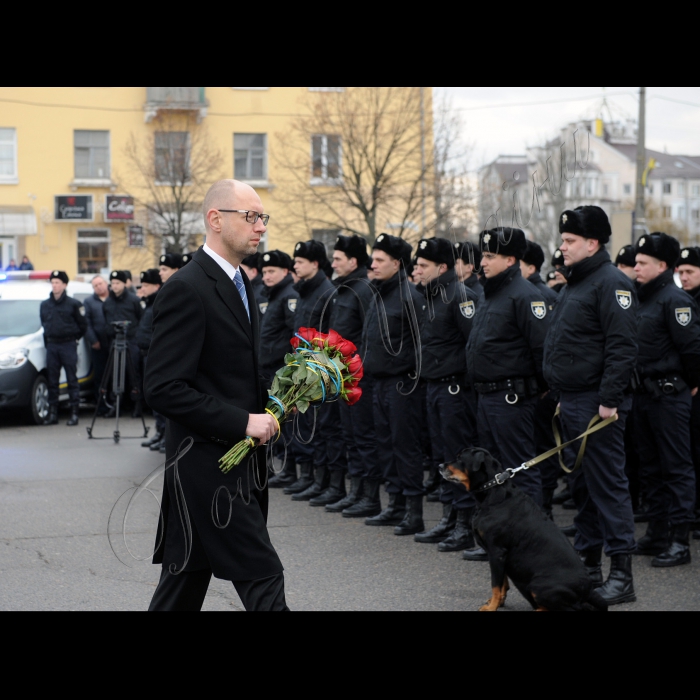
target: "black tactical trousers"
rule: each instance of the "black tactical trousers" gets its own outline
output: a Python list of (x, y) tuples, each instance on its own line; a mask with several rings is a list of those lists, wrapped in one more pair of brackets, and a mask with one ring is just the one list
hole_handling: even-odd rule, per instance
[[(633, 553), (636, 548), (634, 518), (628, 480), (625, 471), (625, 449), (624, 440), (626, 420), (631, 408), (632, 401), (630, 396), (618, 410), (618, 421), (589, 437), (582, 467), (570, 477), (569, 482), (578, 511), (575, 521), (577, 532), (575, 546), (578, 551), (594, 550), (604, 546), (607, 556)], [(563, 393), (561, 397), (561, 415), (564, 441), (573, 440), (587, 430), (591, 419), (599, 413), (600, 398), (597, 392)], [(580, 445), (576, 444), (565, 451), (565, 461), (568, 467), (573, 468)]]
[(58, 407), (60, 394), (59, 387), (61, 368), (65, 370), (68, 387), (69, 403), (72, 408), (78, 408), (80, 403), (80, 391), (77, 373), (78, 356), (76, 341), (71, 341), (64, 343), (48, 343), (47, 348), (47, 366), (49, 397), (49, 403), (51, 407)]
[[(504, 391), (481, 395), (478, 404), (478, 426), (479, 446), (487, 451), (501, 463), (503, 469), (516, 468), (537, 456), (534, 437), (534, 417), (537, 398), (521, 399), (514, 405), (509, 405), (505, 399), (510, 392)], [(542, 506), (542, 486), (539, 468), (534, 468), (517, 474), (513, 482), (536, 502), (538, 506)]]
[(374, 396), (374, 415), (378, 461), (382, 468), (383, 476), (387, 483), (387, 492), (391, 494), (402, 494), (406, 496), (424, 496), (421, 439), (422, 411), (422, 395), (417, 391), (410, 392), (415, 383), (407, 375), (397, 377), (375, 379)]
[[(427, 415), (431, 438), (431, 445), (433, 464), (437, 466), (455, 460), (464, 450), (476, 446), (478, 439), (476, 420), (476, 397), (471, 389), (464, 389), (463, 382), (457, 381), (451, 382), (427, 381)], [(465, 510), (475, 507), (476, 503), (473, 497), (463, 486), (449, 482), (442, 482), (440, 500), (443, 504), (452, 505), (459, 510)]]
[(693, 459), (695, 471), (696, 483), (696, 512), (700, 510), (700, 393), (693, 398), (691, 417), (691, 438)]
[(348, 471), (351, 477), (375, 479), (382, 479), (382, 469), (377, 457), (376, 434), (375, 430), (373, 398), (374, 394), (374, 383), (370, 377), (365, 377), (361, 383), (363, 394), (359, 402), (353, 406), (348, 406), (345, 402), (341, 402), (340, 409), (342, 427), (348, 458)]
[[(535, 450), (538, 455), (543, 454), (556, 446), (552, 425), (552, 421), (555, 414), (559, 401), (558, 393), (550, 392), (544, 397), (537, 400), (534, 417)], [(558, 480), (562, 473), (558, 458), (554, 456), (539, 465), (540, 467), (543, 491), (555, 491), (558, 485)]]
[(639, 455), (642, 477), (645, 485), (647, 502), (649, 506), (648, 515), (652, 521), (669, 521), (673, 526), (693, 522), (696, 497), (696, 482), (691, 450), (690, 426), (692, 397), (688, 388), (678, 396), (663, 396), (656, 400), (650, 394), (639, 394), (634, 397), (634, 414), (637, 450)]
[[(108, 358), (108, 352), (103, 346), (98, 350), (91, 348), (92, 364), (92, 368), (94, 380), (94, 391), (96, 404), (101, 401), (100, 388), (101, 387)], [(108, 409), (102, 403), (99, 407), (101, 413), (106, 413)]]
[(318, 448), (315, 452), (315, 466), (326, 466), (330, 471), (343, 471), (347, 469), (346, 445), (346, 438), (344, 434), (341, 417), (341, 406), (342, 400), (322, 406), (319, 413), (320, 421), (320, 442)]

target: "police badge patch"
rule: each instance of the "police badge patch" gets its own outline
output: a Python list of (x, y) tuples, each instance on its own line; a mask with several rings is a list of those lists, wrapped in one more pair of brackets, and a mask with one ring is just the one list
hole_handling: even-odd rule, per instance
[(288, 309), (293, 313), (297, 312), (296, 311), (298, 300), (296, 299), (288, 299)]
[(80, 312), (81, 316), (86, 316), (86, 311), (84, 306), (81, 306), (79, 309), (79, 314)]
[(259, 308), (261, 315), (265, 314), (268, 308), (269, 304), (269, 302), (259, 303)]
[(632, 293), (630, 292), (617, 290), (616, 293), (616, 298), (618, 302), (622, 309), (627, 310), (631, 308), (632, 304)]
[(464, 317), (468, 319), (472, 319), (475, 315), (475, 304), (472, 300), (459, 304), (461, 312)]
[(675, 311), (677, 321), (681, 326), (685, 327), (689, 326), (692, 320), (692, 312), (691, 308), (683, 308), (677, 309)]
[(547, 314), (547, 308), (546, 303), (542, 302), (534, 302), (530, 304), (533, 313), (537, 319), (541, 320), (545, 318)]

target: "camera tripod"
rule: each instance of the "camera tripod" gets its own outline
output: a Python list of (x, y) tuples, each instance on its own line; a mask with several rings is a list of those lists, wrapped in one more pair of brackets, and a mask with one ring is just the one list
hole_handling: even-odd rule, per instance
[[(128, 378), (133, 388), (135, 373), (128, 346), (127, 333), (128, 322), (111, 324), (116, 328), (116, 337), (112, 345), (99, 391), (99, 397), (93, 418), (91, 426), (87, 428), (89, 439), (105, 440), (110, 438), (96, 438), (93, 434), (94, 425), (97, 419), (102, 401), (111, 409), (115, 409), (116, 419), (116, 425), (113, 435), (114, 443), (118, 444), (122, 438), (119, 428), (121, 406)], [(145, 420), (142, 414), (141, 418), (144, 430), (143, 436), (134, 436), (123, 439), (147, 439), (150, 428), (146, 426)], [(115, 404), (111, 405), (108, 400), (109, 393), (107, 388), (111, 379), (111, 395)]]

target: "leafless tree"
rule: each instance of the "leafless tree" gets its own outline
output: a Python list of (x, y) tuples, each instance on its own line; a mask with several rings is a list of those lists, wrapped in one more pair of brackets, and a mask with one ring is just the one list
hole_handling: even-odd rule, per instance
[(690, 232), (685, 224), (676, 220), (671, 219), (657, 203), (648, 198), (646, 199), (646, 226), (650, 232), (663, 232), (678, 239), (683, 247), (690, 245)]
[(224, 155), (212, 143), (204, 125), (198, 124), (195, 118), (179, 113), (162, 113), (153, 121), (154, 129), (145, 139), (139, 140), (132, 134), (125, 149), (128, 172), (121, 176), (122, 184), (136, 200), (137, 206), (146, 214), (142, 223), (148, 235), (157, 237), (168, 252), (186, 252), (204, 230), (200, 209), (208, 187), (215, 181), (223, 178)]

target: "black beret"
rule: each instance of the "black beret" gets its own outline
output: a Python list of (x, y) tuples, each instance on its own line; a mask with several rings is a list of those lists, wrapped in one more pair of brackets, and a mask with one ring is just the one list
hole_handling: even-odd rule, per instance
[(513, 228), (499, 228), (488, 231), (483, 231), (480, 236), (480, 241), (482, 253), (491, 253), (506, 256), (512, 256), (521, 261), (527, 250), (527, 240), (525, 234), (522, 230)]
[(440, 238), (433, 238), (431, 239), (424, 239), (419, 242), (416, 252), (416, 258), (422, 258), (437, 264), (446, 264), (450, 270), (455, 267), (456, 252), (453, 248), (453, 244), (449, 240)]
[(149, 270), (141, 272), (140, 277), (140, 282), (143, 284), (161, 285), (162, 283), (160, 276), (159, 270), (155, 269), (149, 269)]
[(311, 240), (306, 242), (301, 242), (296, 245), (294, 252), (294, 257), (302, 258), (314, 262), (318, 262), (321, 268), (324, 268), (328, 261), (326, 249), (324, 245), (319, 241), (315, 240)]
[(61, 280), (65, 284), (69, 284), (69, 279), (67, 275), (64, 271), (53, 271), (50, 276), (50, 280), (57, 279)]
[(527, 240), (527, 248), (523, 260), (526, 264), (534, 266), (538, 271), (540, 271), (545, 261), (545, 257), (544, 252), (541, 246), (535, 242)]
[(194, 254), (192, 253), (187, 253), (182, 255), (182, 263), (183, 267), (189, 263), (193, 258)]
[(372, 249), (381, 251), (398, 261), (403, 261), (406, 268), (410, 268), (412, 259), (412, 249), (409, 243), (398, 237), (382, 233), (377, 239)]
[(700, 247), (689, 247), (691, 248), (686, 248), (681, 251), (681, 259), (679, 265), (689, 265), (697, 267), (700, 267)]
[(622, 265), (628, 267), (636, 267), (636, 255), (635, 246), (629, 245), (622, 248), (618, 254), (615, 262), (616, 266)]
[(557, 249), (554, 253), (552, 259), (552, 266), (556, 268), (565, 266), (565, 262), (563, 254), (561, 250)]
[(160, 265), (173, 269), (181, 269), (183, 266), (183, 262), (182, 255), (175, 253), (168, 253), (160, 257)]
[(612, 236), (612, 229), (607, 215), (604, 210), (596, 206), (582, 206), (573, 211), (568, 210), (563, 213), (560, 218), (559, 227), (560, 234), (567, 233), (581, 236), (588, 239), (598, 240), (602, 245), (606, 245), (610, 240)]
[(635, 249), (636, 254), (641, 254), (650, 256), (667, 263), (668, 267), (675, 269), (681, 257), (681, 247), (678, 240), (664, 233), (658, 232), (643, 236), (638, 242)]
[(262, 254), (258, 252), (243, 259), (241, 264), (247, 267), (252, 269), (256, 269), (260, 272), (262, 269), (261, 260), (262, 262)]
[(367, 243), (364, 237), (355, 235), (351, 236), (343, 235), (339, 235), (333, 250), (343, 252), (349, 258), (356, 258), (360, 267), (366, 266), (369, 258), (367, 250)]
[(126, 285), (127, 279), (125, 272), (118, 270), (114, 270), (110, 275), (110, 281), (116, 280), (120, 281)]
[(481, 265), (481, 253), (478, 247), (471, 242), (455, 243), (455, 251), (457, 258), (468, 264), (469, 264), (478, 269)]
[(289, 271), (293, 269), (293, 261), (287, 253), (279, 250), (267, 251), (262, 256), (262, 262), (261, 264), (262, 268), (269, 267), (275, 267), (285, 269)]

